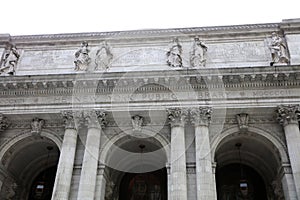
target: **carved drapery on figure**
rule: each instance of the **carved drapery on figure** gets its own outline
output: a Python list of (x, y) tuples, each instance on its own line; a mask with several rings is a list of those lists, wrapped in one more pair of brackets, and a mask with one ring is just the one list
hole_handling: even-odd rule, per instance
[(20, 57), (20, 55), (15, 45), (11, 45), (9, 49), (5, 51), (1, 62), (0, 70), (0, 74), (3, 75), (14, 75), (15, 73), (15, 69), (17, 64)]
[(278, 34), (274, 32), (273, 31), (271, 38), (271, 42), (269, 46), (271, 52), (272, 60), (270, 63), (271, 67), (272, 66), (276, 63), (289, 63), (289, 59), (287, 55), (287, 47), (282, 38), (278, 36)]
[(208, 126), (210, 122), (212, 113), (212, 108), (210, 107), (201, 107), (197, 108), (194, 108), (190, 109), (191, 119), (191, 120), (194, 125), (201, 125)]
[(249, 115), (246, 113), (239, 113), (241, 114), (237, 114), (236, 117), (240, 131), (244, 132), (248, 130), (249, 120)]
[(8, 121), (7, 117), (6, 117), (2, 114), (0, 112), (0, 132), (2, 132), (6, 129), (7, 129), (9, 125), (9, 121)]
[(279, 105), (277, 109), (277, 120), (278, 120), (280, 124), (284, 125), (284, 126), (290, 123), (298, 123), (298, 122), (300, 118), (300, 106), (298, 105)]
[(86, 42), (82, 42), (80, 49), (77, 50), (75, 54), (75, 62), (74, 60), (75, 66), (75, 70), (78, 71), (85, 71), (87, 70), (89, 65), (91, 61), (91, 59), (89, 55), (90, 50), (88, 48), (88, 43)]
[(182, 56), (181, 58), (182, 51), (182, 47), (179, 43), (178, 39), (176, 37), (173, 41), (173, 43), (170, 49), (167, 53), (167, 64), (172, 67), (182, 67)]
[(31, 123), (31, 133), (38, 134), (40, 134), (43, 126), (45, 123), (46, 122), (42, 119), (40, 119), (36, 117), (36, 118), (33, 119)]
[(169, 122), (171, 126), (184, 126), (185, 122), (187, 121), (188, 111), (186, 108), (169, 108), (165, 111), (167, 111)]
[(113, 54), (111, 53), (111, 49), (106, 42), (103, 42), (100, 47), (97, 51), (96, 54), (95, 63), (96, 65), (95, 70), (106, 70), (110, 68), (111, 67), (111, 63), (113, 58)]
[(206, 64), (206, 53), (208, 48), (207, 47), (204, 43), (205, 42), (200, 41), (198, 37), (195, 37), (194, 39), (194, 43), (192, 47), (192, 49), (190, 55), (190, 62), (193, 67), (198, 67), (205, 66)]

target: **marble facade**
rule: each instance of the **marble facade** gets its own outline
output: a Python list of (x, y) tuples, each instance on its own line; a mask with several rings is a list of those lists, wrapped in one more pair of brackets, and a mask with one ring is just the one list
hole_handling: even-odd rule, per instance
[[(94, 33), (12, 36), (0, 33), (0, 199), (26, 200), (30, 199), (77, 200), (133, 200), (137, 199), (158, 200), (205, 200), (228, 199), (232, 195), (241, 195), (233, 198), (254, 199), (256, 191), (261, 191), (267, 200), (279, 199), (300, 200), (300, 137), (299, 125), (300, 113), (300, 19), (291, 19), (276, 23), (212, 27)], [(223, 184), (222, 169), (235, 164), (251, 168), (259, 178), (263, 188), (258, 188), (249, 178), (247, 191), (235, 186)], [(149, 182), (143, 183), (145, 176)]]

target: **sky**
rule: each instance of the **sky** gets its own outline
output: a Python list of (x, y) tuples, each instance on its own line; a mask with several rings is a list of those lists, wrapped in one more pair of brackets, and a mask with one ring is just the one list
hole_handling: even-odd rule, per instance
[(299, 0), (227, 0), (146, 0), (51, 0), (2, 0), (0, 3), (0, 34), (21, 35), (51, 34), (93, 32), (118, 31), (163, 28), (178, 28), (248, 24), (281, 22), (283, 19), (300, 18), (300, 13)]

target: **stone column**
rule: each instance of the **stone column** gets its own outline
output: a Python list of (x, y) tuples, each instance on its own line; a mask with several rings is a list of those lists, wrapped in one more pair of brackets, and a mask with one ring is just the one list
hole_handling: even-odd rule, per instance
[(298, 105), (280, 105), (282, 106), (278, 106), (277, 113), (279, 122), (283, 125), (287, 144), (290, 161), (292, 169), (292, 172), (294, 179), (296, 191), (298, 198), (300, 198), (300, 158), (299, 154), (300, 150), (300, 135), (299, 126), (298, 122), (300, 114), (300, 106)]
[(105, 170), (105, 165), (101, 164), (98, 169), (97, 180), (96, 179), (96, 184), (95, 199), (100, 200), (104, 200), (105, 198), (106, 185)]
[(88, 129), (86, 141), (82, 167), (80, 181), (79, 183), (78, 200), (94, 200), (95, 196), (97, 173), (99, 154), (100, 147), (101, 129), (105, 122), (105, 113), (101, 111), (87, 111), (84, 115), (88, 123)]
[(56, 175), (54, 187), (53, 189), (52, 200), (69, 200), (69, 196), (71, 184), (75, 154), (76, 149), (77, 137), (77, 129), (75, 123), (75, 118), (72, 111), (63, 111), (62, 114), (65, 124), (65, 131), (60, 156), (58, 165)]
[(174, 200), (187, 200), (187, 188), (186, 167), (185, 136), (184, 127), (188, 111), (186, 109), (172, 108), (167, 110), (169, 120), (171, 127), (171, 140), (170, 163), (170, 179), (171, 181), (167, 184), (170, 184), (170, 194), (169, 199)]
[(291, 166), (288, 164), (283, 164), (281, 170), (279, 177), (279, 180), (275, 180), (272, 184), (274, 193), (278, 199), (285, 199), (294, 200), (298, 200), (296, 190), (292, 173)]
[(209, 124), (211, 117), (212, 109), (208, 107), (201, 107), (197, 108), (191, 108), (191, 120), (195, 127), (195, 138), (196, 160), (196, 174), (197, 196), (197, 200), (212, 200), (216, 199), (216, 187), (212, 167), (211, 152), (209, 136)]

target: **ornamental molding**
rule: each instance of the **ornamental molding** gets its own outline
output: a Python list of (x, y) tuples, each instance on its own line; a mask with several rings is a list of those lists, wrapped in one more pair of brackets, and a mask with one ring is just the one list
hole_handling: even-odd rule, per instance
[(168, 117), (169, 123), (171, 126), (172, 127), (181, 126), (179, 127), (184, 127), (184, 126), (187, 121), (188, 113), (189, 115), (188, 109), (184, 108), (169, 108), (166, 110)]
[(272, 30), (280, 28), (281, 23), (268, 23), (264, 24), (250, 24), (246, 25), (224, 26), (218, 26), (202, 27), (188, 28), (166, 29), (144, 30), (123, 31), (113, 32), (84, 33), (66, 34), (54, 34), (34, 35), (30, 35), (10, 36), (11, 40), (16, 41), (27, 41), (31, 40), (41, 41), (54, 40), (58, 41), (73, 40), (81, 40), (81, 38), (92, 40), (99, 38), (99, 39), (108, 38), (119, 38), (131, 36), (136, 38), (138, 36), (147, 36), (164, 35), (169, 36), (170, 34), (174, 35), (178, 34), (182, 35), (182, 33), (189, 34), (193, 34), (198, 33), (196, 34), (200, 35), (202, 31), (203, 33), (212, 32), (218, 32), (220, 35), (220, 32), (224, 32), (225, 35), (227, 31), (242, 32), (247, 31), (255, 29), (262, 29), (265, 31), (270, 31), (265, 29), (272, 29)]
[[(103, 73), (100, 77), (97, 73), (85, 75), (83, 78), (75, 74), (65, 75), (31, 76), (30, 78), (21, 76), (7, 77), (1, 77), (0, 82), (0, 95), (4, 97), (7, 96), (22, 96), (45, 95), (55, 95), (59, 94), (68, 95), (74, 95), (74, 93), (111, 93), (112, 91), (121, 92), (136, 92), (160, 91), (164, 91), (172, 89), (181, 90), (191, 89), (198, 90), (217, 88), (255, 88), (272, 87), (276, 88), (280, 87), (289, 88), (300, 86), (300, 66), (277, 66), (275, 71), (270, 69), (270, 67), (255, 67), (250, 69), (246, 68), (235, 68), (233, 73), (232, 69), (197, 69), (197, 71), (190, 69), (190, 73), (183, 74), (178, 69), (178, 73), (168, 72), (166, 76), (162, 76), (160, 72), (150, 72), (144, 73), (140, 72), (126, 72), (126, 78), (122, 78), (123, 73)], [(135, 86), (140, 86), (137, 90)], [(186, 84), (178, 84), (180, 82)], [(180, 77), (177, 76), (179, 72)], [(164, 87), (166, 84), (168, 88)]]
[(9, 127), (10, 123), (6, 116), (4, 116), (1, 112), (0, 114), (0, 133), (7, 129)]
[(277, 115), (277, 119), (280, 124), (284, 126), (288, 125), (289, 124), (294, 123), (298, 124), (298, 122), (300, 119), (300, 105), (296, 104), (298, 105), (280, 105), (278, 106), (276, 111)]
[(208, 126), (211, 120), (212, 110), (212, 108), (210, 107), (198, 107), (196, 108), (192, 108), (190, 109), (191, 121), (194, 126)]

